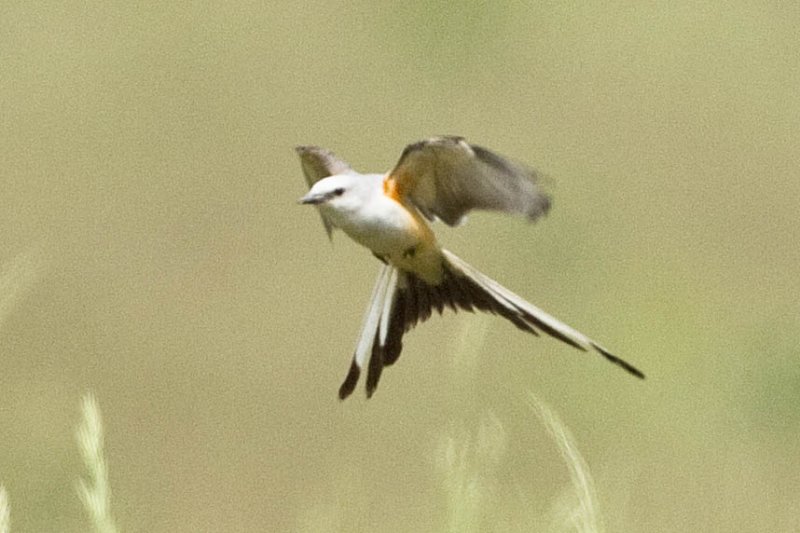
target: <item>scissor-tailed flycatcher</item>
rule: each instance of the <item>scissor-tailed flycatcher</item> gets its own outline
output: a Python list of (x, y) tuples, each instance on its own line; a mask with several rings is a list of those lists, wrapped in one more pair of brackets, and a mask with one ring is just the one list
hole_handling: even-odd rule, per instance
[(415, 325), (429, 318), (434, 308), (441, 314), (445, 306), (452, 309), (481, 310), (502, 316), (524, 331), (538, 335), (538, 329), (583, 351), (594, 350), (639, 378), (644, 378), (643, 373), (581, 333), (546, 313), (481, 273), (439, 245), (428, 222), (439, 218), (449, 225), (458, 225), (471, 209), (495, 210), (525, 215), (531, 222), (545, 214), (550, 206), (550, 197), (540, 190), (535, 171), (484, 148), (469, 144), (461, 137), (436, 137), (407, 146), (393, 170), (386, 174), (360, 174), (328, 150), (313, 146), (296, 147), (310, 190), (299, 203), (317, 205), (329, 238), (334, 227), (341, 229), (384, 263), (375, 285), (348, 373), (339, 390), (339, 398), (344, 399), (351, 394), (369, 357), (366, 385), (367, 397), (371, 396), (378, 384), (383, 368), (394, 363), (402, 351), (402, 336)]

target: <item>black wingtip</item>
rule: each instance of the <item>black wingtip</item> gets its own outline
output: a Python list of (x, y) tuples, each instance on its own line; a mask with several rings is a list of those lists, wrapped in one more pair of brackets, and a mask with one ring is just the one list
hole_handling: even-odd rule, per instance
[(360, 369), (355, 360), (353, 360), (344, 381), (340, 387), (338, 395), (340, 400), (344, 400), (351, 395), (355, 388), (360, 376)]
[(613, 363), (621, 367), (628, 372), (640, 379), (645, 379), (645, 374), (637, 368), (626, 361), (612, 354), (600, 346), (592, 342), (592, 346), (608, 360)]

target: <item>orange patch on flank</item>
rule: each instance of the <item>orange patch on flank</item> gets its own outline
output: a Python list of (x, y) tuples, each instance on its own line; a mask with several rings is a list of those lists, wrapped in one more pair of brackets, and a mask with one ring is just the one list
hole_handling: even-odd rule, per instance
[(402, 203), (403, 192), (396, 179), (390, 176), (389, 176), (384, 179), (383, 184), (383, 190), (385, 195), (390, 198), (400, 203)]

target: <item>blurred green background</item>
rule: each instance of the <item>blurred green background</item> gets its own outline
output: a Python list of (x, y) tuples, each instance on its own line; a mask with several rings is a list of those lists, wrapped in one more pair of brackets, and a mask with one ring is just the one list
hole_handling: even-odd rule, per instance
[[(443, 441), (478, 451), (487, 431), (496, 439), (491, 458), (472, 464), (479, 488), (474, 531), (556, 530), (552, 514), (570, 477), (559, 453), (525, 400), (531, 392), (554, 407), (574, 435), (595, 480), (601, 517), (608, 531), (800, 531), (800, 150), (800, 9), (794, 2), (732, 2), (715, 7), (697, 2), (509, 3), (259, 3), (9, 2), (0, 4), (0, 482), (9, 492), (13, 531), (85, 531), (89, 525), (74, 488), (83, 471), (74, 436), (82, 393), (95, 391), (105, 418), (114, 514), (122, 531), (440, 531), (450, 527)], [(555, 209), (539, 224), (481, 212), (459, 230), (438, 228), (445, 245), (495, 279), (626, 357), (649, 375), (642, 383), (595, 356), (580, 353), (551, 339), (527, 337), (499, 318), (462, 314), (433, 319), (408, 335), (402, 359), (386, 373), (374, 399), (336, 400), (379, 263), (339, 233), (330, 246), (315, 212), (294, 202), (306, 191), (293, 145), (326, 145), (363, 171), (387, 170), (408, 142), (440, 133), (457, 134), (538, 167), (552, 179)]]

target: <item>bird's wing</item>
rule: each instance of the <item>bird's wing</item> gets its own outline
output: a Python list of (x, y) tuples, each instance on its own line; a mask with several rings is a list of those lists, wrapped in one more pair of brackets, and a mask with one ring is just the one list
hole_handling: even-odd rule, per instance
[(462, 137), (444, 136), (431, 138), (406, 146), (397, 164), (387, 177), (400, 195), (408, 198), (428, 219), (439, 218), (449, 225), (457, 225), (471, 209), (495, 210), (524, 215), (532, 221), (546, 213), (551, 205), (550, 197), (542, 191), (537, 172), (520, 163), (508, 159), (482, 147), (468, 144)]
[[(338, 157), (328, 149), (316, 146), (298, 146), (294, 148), (300, 159), (303, 172), (307, 183), (310, 189), (317, 181), (329, 176), (346, 173), (353, 170), (348, 163)], [(321, 215), (323, 224), (329, 238), (332, 236), (332, 226), (326, 218)]]

